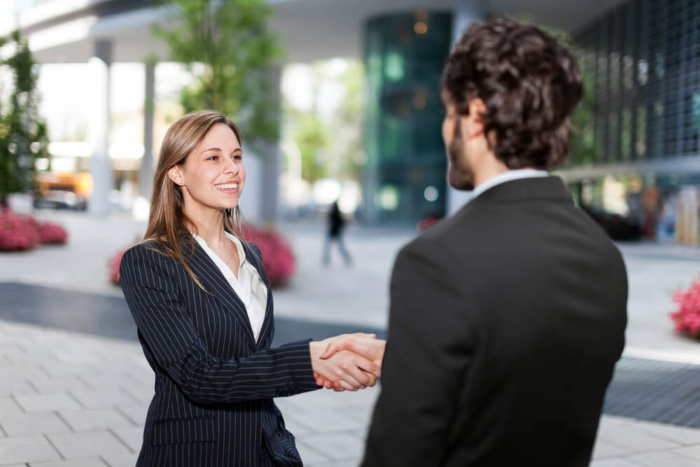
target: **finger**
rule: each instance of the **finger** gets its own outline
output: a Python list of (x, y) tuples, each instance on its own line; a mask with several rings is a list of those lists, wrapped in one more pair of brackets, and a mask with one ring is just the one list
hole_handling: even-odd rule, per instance
[(372, 333), (365, 333), (360, 332), (352, 334), (354, 336), (368, 338), (372, 339), (376, 339), (376, 334)]
[(381, 365), (366, 359), (358, 355), (357, 360), (358, 367), (365, 372), (377, 378), (381, 378)]

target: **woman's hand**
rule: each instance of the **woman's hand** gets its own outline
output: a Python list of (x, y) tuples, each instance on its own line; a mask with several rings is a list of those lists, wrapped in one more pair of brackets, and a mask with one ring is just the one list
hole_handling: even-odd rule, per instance
[[(320, 358), (324, 360), (330, 359), (339, 352), (349, 351), (373, 362), (378, 367), (378, 371), (372, 371), (368, 374), (369, 382), (365, 386), (373, 387), (376, 383), (376, 379), (381, 376), (381, 363), (383, 358), (386, 341), (381, 340), (377, 340), (374, 334), (357, 333), (341, 335), (321, 341), (327, 345)], [(333, 389), (337, 391), (341, 391), (345, 388), (331, 378), (327, 378), (315, 371), (314, 374), (317, 384), (328, 389)]]
[(332, 338), (317, 342), (310, 342), (310, 348), (312, 368), (318, 384), (325, 387), (337, 390), (358, 390), (374, 385), (381, 372), (380, 365), (358, 354), (345, 350), (337, 349), (333, 356), (327, 356), (322, 359), (321, 355), (325, 353)]

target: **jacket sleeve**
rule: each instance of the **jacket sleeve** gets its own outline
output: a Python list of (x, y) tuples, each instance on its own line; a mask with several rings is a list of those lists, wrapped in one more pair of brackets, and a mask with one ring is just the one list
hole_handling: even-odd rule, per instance
[(194, 325), (190, 310), (185, 305), (181, 287), (186, 274), (183, 268), (172, 259), (161, 255), (143, 244), (130, 248), (124, 255), (120, 267), (120, 275), (123, 291), (142, 338), (156, 362), (193, 402), (205, 404), (232, 402), (290, 395), (318, 388), (313, 377), (308, 341), (297, 342), (273, 349), (256, 352), (244, 358), (222, 359), (211, 355)]
[(474, 339), (472, 318), (466, 315), (470, 302), (462, 286), (458, 288), (454, 262), (447, 251), (433, 245), (431, 254), (429, 246), (413, 242), (400, 252), (395, 263), (391, 283), (391, 300), (387, 346), (383, 363), (381, 384), (382, 390), (375, 406), (362, 467), (393, 466), (443, 466), (450, 441), (448, 429), (456, 413), (471, 358)]

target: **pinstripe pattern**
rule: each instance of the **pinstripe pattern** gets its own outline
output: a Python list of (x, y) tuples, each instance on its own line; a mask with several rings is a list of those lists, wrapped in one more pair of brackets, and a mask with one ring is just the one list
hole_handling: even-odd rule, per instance
[(308, 343), (304, 341), (270, 349), (274, 333), (273, 304), (269, 282), (261, 267), (259, 249), (251, 245), (257, 255), (247, 249), (246, 254), (265, 282), (268, 292), (265, 320), (256, 344), (244, 305), (213, 262), (198, 244), (192, 252), (182, 244), (188, 264), (210, 294), (203, 292), (177, 262), (154, 251), (155, 244), (147, 242), (132, 247), (123, 256), (120, 272), (123, 291), (138, 328), (139, 338), (146, 357), (155, 374), (155, 395), (148, 410), (143, 443), (137, 466), (199, 467), (230, 466), (302, 466), (293, 435), (286, 430), (282, 416), (271, 398), (317, 389), (311, 366)]

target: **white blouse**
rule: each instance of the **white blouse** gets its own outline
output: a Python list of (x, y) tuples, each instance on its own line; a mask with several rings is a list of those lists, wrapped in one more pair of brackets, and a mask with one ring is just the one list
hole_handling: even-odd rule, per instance
[(204, 239), (192, 233), (193, 236), (218, 267), (235, 292), (245, 305), (250, 324), (257, 342), (264, 321), (267, 302), (267, 289), (256, 268), (246, 258), (245, 252), (239, 239), (227, 232), (225, 234), (237, 249), (240, 261), (237, 278), (221, 258), (209, 247)]

